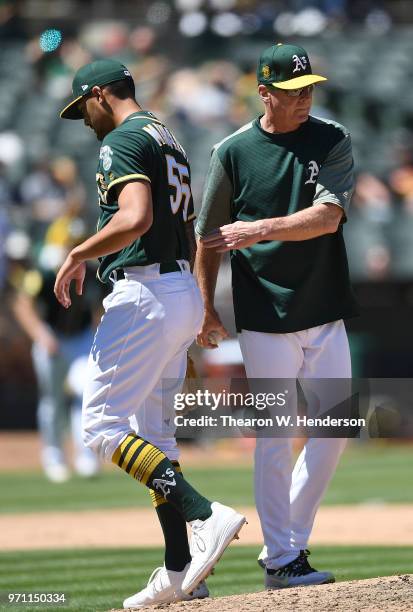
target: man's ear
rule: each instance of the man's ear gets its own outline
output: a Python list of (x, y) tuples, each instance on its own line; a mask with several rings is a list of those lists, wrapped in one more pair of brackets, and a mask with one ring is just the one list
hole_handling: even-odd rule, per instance
[(92, 88), (91, 92), (97, 99), (101, 104), (104, 99), (103, 92), (102, 88), (96, 85)]
[(261, 99), (264, 103), (264, 104), (268, 104), (271, 95), (269, 90), (266, 85), (260, 84), (258, 86), (258, 92)]

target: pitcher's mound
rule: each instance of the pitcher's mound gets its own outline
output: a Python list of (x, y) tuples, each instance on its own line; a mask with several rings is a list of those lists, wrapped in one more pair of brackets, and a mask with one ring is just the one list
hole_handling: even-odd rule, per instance
[(168, 612), (265, 612), (272, 610), (279, 612), (310, 612), (402, 612), (413, 611), (413, 574), (377, 578), (357, 581), (352, 581), (326, 585), (269, 591), (183, 602), (149, 608), (146, 609), (162, 609)]

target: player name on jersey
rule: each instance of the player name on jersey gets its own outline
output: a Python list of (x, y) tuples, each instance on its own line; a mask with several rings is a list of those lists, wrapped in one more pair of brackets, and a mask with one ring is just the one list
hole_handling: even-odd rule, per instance
[(170, 131), (164, 126), (160, 124), (153, 123), (145, 126), (142, 129), (151, 136), (151, 137), (155, 139), (159, 146), (166, 146), (171, 147), (182, 154), (188, 160), (185, 150), (183, 148)]

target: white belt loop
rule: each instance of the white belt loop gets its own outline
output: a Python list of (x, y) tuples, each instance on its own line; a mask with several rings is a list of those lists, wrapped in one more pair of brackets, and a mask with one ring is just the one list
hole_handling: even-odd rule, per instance
[(181, 268), (181, 272), (190, 272), (190, 266), (188, 261), (186, 260), (177, 260), (178, 264), (180, 267)]

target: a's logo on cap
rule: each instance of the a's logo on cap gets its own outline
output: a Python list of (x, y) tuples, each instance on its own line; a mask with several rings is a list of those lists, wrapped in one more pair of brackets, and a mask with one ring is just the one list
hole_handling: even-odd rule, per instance
[(81, 88), (84, 92), (87, 88), (88, 90), (89, 85), (87, 84), (83, 84), (85, 85), (81, 85)]
[(307, 66), (308, 60), (306, 56), (302, 56), (300, 57), (296, 54), (292, 56), (292, 60), (294, 61), (295, 66), (293, 70), (293, 73), (297, 71), (304, 70), (305, 70)]
[(268, 65), (264, 65), (262, 69), (262, 74), (265, 79), (269, 78), (271, 74), (271, 70), (269, 66)]
[(126, 76), (131, 76), (130, 72), (127, 70), (125, 70), (123, 71)]

